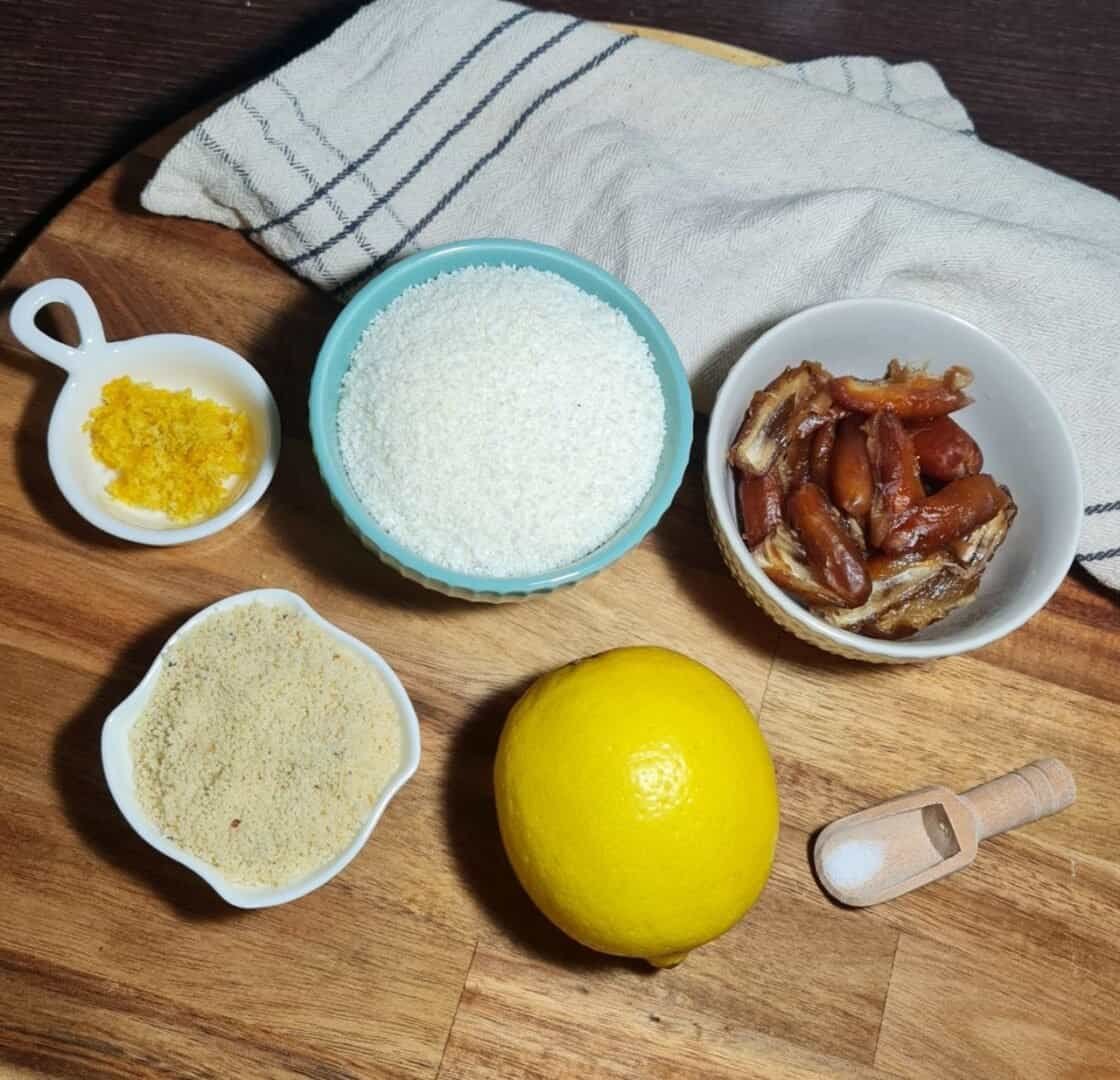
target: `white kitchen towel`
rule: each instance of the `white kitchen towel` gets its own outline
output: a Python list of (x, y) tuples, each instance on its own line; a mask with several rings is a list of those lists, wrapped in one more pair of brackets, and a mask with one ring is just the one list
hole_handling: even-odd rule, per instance
[(761, 331), (804, 306), (844, 296), (881, 295), (923, 300), (968, 318), (1004, 341), (1040, 375), (1074, 431), (1088, 496), (1079, 559), (1100, 580), (1120, 589), (1120, 276), (1120, 201), (982, 144), (931, 67), (852, 57), (755, 70), (617, 33), (596, 24), (493, 0), (377, 0), (360, 11), (327, 40), (220, 108), (172, 149), (142, 196), (150, 211), (208, 219), (243, 230), (288, 267), (343, 300), (385, 265), (422, 247), (467, 237), (510, 236), (552, 243), (585, 256), (621, 277), (649, 303), (677, 344), (701, 407), (708, 403), (726, 368)]

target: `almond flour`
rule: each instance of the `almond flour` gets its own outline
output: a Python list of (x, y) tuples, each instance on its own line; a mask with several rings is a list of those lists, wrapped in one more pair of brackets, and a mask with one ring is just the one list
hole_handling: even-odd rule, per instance
[(301, 613), (282, 606), (254, 602), (211, 615), (169, 649), (151, 698), (129, 735), (136, 789), (142, 809), (171, 841), (209, 863), (237, 884), (275, 886), (297, 879), (336, 858), (353, 839), (402, 760), (400, 717), (385, 682), (365, 661)]

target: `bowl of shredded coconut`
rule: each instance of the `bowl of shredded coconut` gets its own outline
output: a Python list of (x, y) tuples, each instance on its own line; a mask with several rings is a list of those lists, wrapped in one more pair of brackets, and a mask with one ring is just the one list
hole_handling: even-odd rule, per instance
[(687, 380), (674, 346), (658, 320), (634, 293), (603, 269), (559, 249), (517, 240), (473, 240), (436, 247), (397, 263), (358, 292), (335, 322), (320, 351), (310, 390), (311, 434), (320, 470), (337, 508), (365, 545), (406, 577), (445, 594), (489, 602), (521, 599), (574, 583), (605, 568), (642, 540), (667, 509), (681, 481), (692, 437), (692, 405)]

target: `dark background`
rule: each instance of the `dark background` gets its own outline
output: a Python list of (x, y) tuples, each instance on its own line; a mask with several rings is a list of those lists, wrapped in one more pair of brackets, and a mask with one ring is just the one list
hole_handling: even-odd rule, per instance
[[(0, 0), (0, 273), (50, 215), (94, 175), (147, 136), (188, 110), (261, 74), (320, 39), (361, 5), (355, 0)], [(1120, 58), (1120, 0), (702, 0), (557, 0), (541, 4), (588, 17), (648, 24), (716, 38), (785, 59), (808, 59), (835, 53), (876, 54), (891, 60), (930, 60), (973, 115), (981, 139), (1110, 192), (1120, 194), (1120, 99), (1115, 88)]]

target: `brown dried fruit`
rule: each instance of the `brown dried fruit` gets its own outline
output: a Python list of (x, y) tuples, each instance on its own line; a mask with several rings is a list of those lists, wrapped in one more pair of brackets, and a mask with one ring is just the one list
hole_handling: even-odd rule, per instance
[(825, 490), (830, 490), (831, 459), (836, 439), (837, 427), (836, 422), (830, 422), (817, 430), (812, 438), (810, 450), (810, 476), (813, 482)]
[(811, 480), (811, 452), (812, 436), (808, 437), (796, 437), (789, 445), (780, 462), (779, 474), (781, 475), (783, 492), (787, 494)]
[(744, 535), (760, 568), (781, 588), (834, 626), (869, 636), (894, 639), (912, 635), (975, 599), (981, 576), (1007, 535), (1017, 511), (1009, 492), (980, 471), (984, 460), (977, 442), (947, 415), (970, 401), (963, 391), (973, 378), (966, 368), (954, 367), (937, 377), (892, 359), (883, 380), (833, 379), (816, 363), (788, 369), (754, 398), (729, 458), (743, 474), (738, 487)]
[(972, 381), (972, 373), (966, 367), (952, 366), (941, 376), (931, 376), (921, 368), (910, 368), (893, 359), (888, 366), (887, 376), (880, 380), (865, 380), (849, 376), (831, 379), (830, 390), (835, 403), (848, 410), (869, 414), (882, 410), (889, 410), (903, 420), (931, 419), (960, 409), (972, 401), (963, 391)]
[(817, 485), (809, 483), (796, 490), (787, 500), (787, 511), (792, 525), (805, 550), (808, 563), (817, 578), (839, 597), (841, 606), (854, 607), (864, 603), (870, 594), (871, 584), (861, 552), (847, 528), (840, 514)]
[(890, 412), (883, 411), (873, 414), (864, 426), (867, 450), (874, 482), (871, 503), (869, 527), (869, 545), (879, 549), (901, 514), (926, 497), (921, 483), (917, 458), (912, 441), (896, 415)]
[(868, 571), (873, 585), (868, 600), (858, 608), (833, 607), (816, 609), (818, 615), (833, 626), (873, 637), (897, 638), (909, 636), (968, 602), (973, 596), (979, 577), (970, 575), (955, 564), (944, 550), (928, 556), (910, 555), (891, 558), (876, 556), (868, 561)]
[(961, 538), (950, 542), (948, 550), (958, 564), (972, 572), (979, 574), (1002, 544), (1017, 513), (1017, 506), (1008, 496), (1009, 502), (991, 520), (973, 530)]
[(738, 496), (743, 538), (750, 548), (762, 542), (770, 532), (782, 522), (783, 490), (775, 467), (762, 477), (744, 474), (739, 477)]
[(907, 596), (906, 602), (882, 613), (862, 631), (865, 635), (895, 640), (909, 637), (974, 600), (979, 584), (979, 578), (956, 574), (946, 567)]
[(847, 530), (852, 537), (862, 556), (866, 559), (868, 551), (865, 532), (863, 527), (859, 521), (849, 515), (841, 513), (841, 517)]
[(846, 513), (861, 523), (866, 521), (871, 507), (873, 486), (871, 465), (866, 441), (859, 416), (848, 416), (838, 423), (832, 456), (829, 489), (837, 506)]
[(961, 538), (992, 519), (1012, 502), (1008, 491), (998, 485), (989, 474), (982, 474), (953, 481), (944, 488), (908, 510), (895, 520), (893, 527), (880, 546), (886, 554), (902, 554), (913, 551), (931, 552)]
[(966, 476), (978, 474), (982, 469), (983, 455), (976, 441), (948, 415), (911, 427), (910, 434), (918, 460), (921, 473), (934, 480), (944, 483)]
[(754, 395), (734, 443), (729, 452), (729, 462), (741, 472), (761, 476), (770, 470), (776, 459), (796, 437), (808, 437), (819, 427), (834, 418), (833, 406), (828, 392), (828, 375), (818, 363), (806, 362), (794, 368), (788, 368), (765, 388)]
[(819, 580), (809, 565), (805, 548), (790, 527), (783, 523), (766, 538), (763, 543), (752, 549), (752, 554), (759, 566), (776, 585), (794, 598), (811, 607), (841, 605), (842, 597)]

